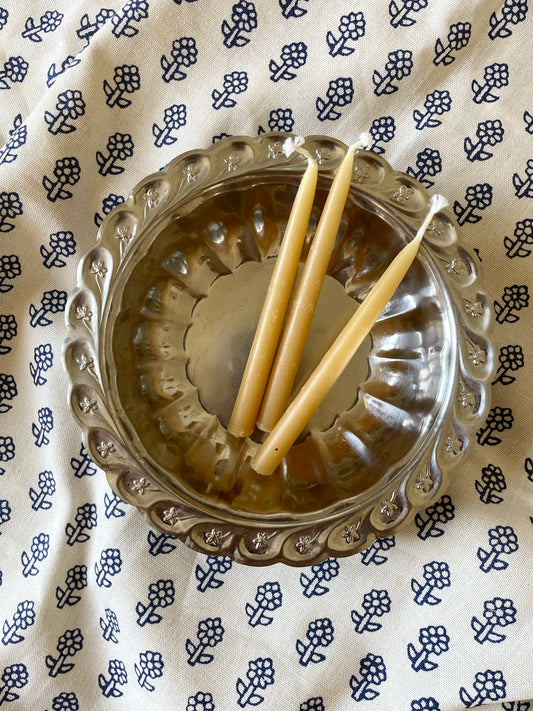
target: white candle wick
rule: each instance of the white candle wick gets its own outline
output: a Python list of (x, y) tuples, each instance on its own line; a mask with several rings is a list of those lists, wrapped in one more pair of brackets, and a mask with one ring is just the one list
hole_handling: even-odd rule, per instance
[(368, 148), (372, 143), (372, 138), (370, 132), (364, 132), (359, 135), (358, 139), (355, 143), (355, 149), (357, 150), (361, 148)]
[(294, 152), (304, 144), (305, 140), (302, 136), (288, 137), (283, 143), (282, 148), (283, 153), (287, 158), (291, 157)]
[(436, 213), (445, 208), (449, 204), (445, 197), (437, 193), (430, 198), (428, 211), (414, 239), (420, 241), (424, 235), (432, 219)]

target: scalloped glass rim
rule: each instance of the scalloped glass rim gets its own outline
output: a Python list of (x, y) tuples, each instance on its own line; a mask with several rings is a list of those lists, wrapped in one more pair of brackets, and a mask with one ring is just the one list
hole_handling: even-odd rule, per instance
[[(186, 491), (168, 490), (164, 472), (135, 448), (123, 423), (118, 423), (115, 405), (109, 398), (102, 369), (104, 344), (100, 341), (111, 305), (110, 295), (116, 292), (136, 255), (129, 243), (146, 246), (176, 214), (177, 205), (201, 201), (229, 178), (234, 182), (247, 181), (247, 176), (262, 171), (295, 171), (297, 161), (283, 157), (279, 147), (288, 134), (266, 134), (257, 138), (238, 137), (226, 139), (203, 151), (191, 151), (174, 159), (162, 172), (146, 177), (132, 192), (129, 198), (106, 217), (99, 231), (98, 244), (81, 260), (77, 286), (67, 306), (68, 333), (64, 349), (64, 361), (71, 380), (71, 407), (83, 430), (89, 453), (106, 472), (113, 490), (127, 502), (137, 506), (155, 527), (178, 536), (194, 548), (208, 554), (226, 554), (239, 561), (258, 565), (276, 562), (305, 565), (330, 555), (349, 555), (368, 545), (377, 536), (389, 536), (421, 509), (443, 493), (452, 469), (468, 450), (470, 430), (488, 410), (488, 383), (494, 361), (489, 339), (490, 307), (479, 282), (479, 266), (458, 238), (458, 228), (453, 216), (444, 210), (441, 227), (427, 236), (421, 256), (448, 300), (446, 311), (452, 313), (451, 325), (460, 346), (452, 366), (459, 376), (450, 382), (438, 417), (417, 448), (415, 460), (429, 448), (423, 467), (412, 471), (413, 451), (392, 479), (377, 484), (362, 494), (317, 512), (291, 517), (280, 513), (257, 518), (222, 507), (217, 511)], [(392, 170), (382, 157), (362, 150), (356, 157), (352, 190), (354, 200), (406, 235), (415, 233), (427, 210), (427, 191), (412, 177)], [(313, 135), (306, 139), (306, 147), (318, 155), (320, 175), (330, 179), (347, 147), (334, 139)], [(92, 374), (76, 360), (83, 355), (97, 359)], [(484, 355), (474, 367), (468, 350), (472, 346)], [(341, 529), (348, 532), (343, 539), (345, 545), (332, 541)], [(84, 307), (96, 317), (91, 324), (83, 315)], [(468, 406), (456, 404), (463, 388)], [(173, 509), (182, 511), (174, 523), (168, 512)], [(261, 528), (269, 532), (267, 539), (259, 535)], [(448, 427), (448, 439), (438, 436)]]

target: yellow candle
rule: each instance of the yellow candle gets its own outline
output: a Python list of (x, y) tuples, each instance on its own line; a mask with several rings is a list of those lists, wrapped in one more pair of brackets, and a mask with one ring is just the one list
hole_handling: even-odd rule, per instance
[(290, 155), (295, 150), (308, 157), (308, 165), (301, 181), (292, 207), (260, 317), (228, 428), (231, 434), (238, 437), (247, 437), (254, 431), (259, 410), (274, 357), (298, 267), (299, 259), (306, 233), (315, 195), (318, 170), (318, 164), (309, 153), (301, 147), (303, 139), (298, 138), (285, 140), (283, 148), (286, 155)]
[(433, 215), (445, 206), (446, 202), (442, 196), (434, 196), (430, 202), (430, 210), (416, 236), (394, 259), (334, 342), (257, 452), (251, 462), (252, 467), (259, 473), (265, 475), (272, 474), (349, 362), (401, 282), (417, 254), (420, 242)]
[(369, 141), (366, 134), (349, 148), (336, 174), (324, 206), (298, 286), (289, 313), (276, 358), (272, 370), (258, 417), (257, 426), (267, 432), (272, 429), (287, 406), (294, 383), (309, 330), (346, 203), (352, 176), (354, 152)]

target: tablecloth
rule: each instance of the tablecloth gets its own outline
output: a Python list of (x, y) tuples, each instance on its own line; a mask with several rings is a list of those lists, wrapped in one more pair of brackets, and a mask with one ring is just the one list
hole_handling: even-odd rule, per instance
[[(385, 2), (330, 0), (0, 0), (0, 651), (0, 708), (55, 710), (135, 708), (218, 711), (241, 709), (455, 711), (480, 705), (510, 711), (533, 709), (533, 448), (531, 416), (533, 340), (530, 320), (533, 253), (533, 94), (531, 82), (532, 16), (526, 0), (393, 0)], [(363, 553), (302, 568), (242, 566), (225, 557), (199, 555), (175, 539), (150, 529), (139, 513), (114, 496), (102, 471), (90, 460), (67, 404), (68, 380), (61, 363), (67, 295), (75, 288), (78, 259), (93, 245), (103, 217), (143, 178), (186, 150), (206, 147), (226, 135), (254, 135), (270, 131), (329, 135), (350, 144), (363, 130), (371, 133), (373, 151), (448, 199), (462, 228), (462, 239), (478, 258), (494, 313), (495, 368), (490, 411), (478, 428), (469, 459), (459, 468), (445, 494), (397, 534), (378, 540)]]

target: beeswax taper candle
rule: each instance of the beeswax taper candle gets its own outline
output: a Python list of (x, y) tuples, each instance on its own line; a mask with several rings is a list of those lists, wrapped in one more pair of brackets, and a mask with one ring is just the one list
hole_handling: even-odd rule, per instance
[(231, 434), (238, 437), (247, 437), (254, 431), (259, 410), (278, 343), (298, 266), (299, 259), (306, 233), (315, 195), (318, 170), (318, 165), (309, 152), (302, 148), (303, 138), (287, 139), (283, 145), (284, 153), (289, 157), (295, 150), (306, 156), (308, 163), (293, 203), (255, 334), (228, 428)]
[(434, 214), (447, 204), (442, 195), (432, 196), (428, 213), (415, 238), (399, 252), (332, 345), (263, 443), (252, 460), (250, 465), (260, 474), (269, 475), (273, 473), (331, 388), (338, 379), (403, 279), (416, 256), (423, 236)]
[(369, 143), (369, 137), (363, 133), (357, 142), (349, 148), (336, 174), (326, 200), (290, 310), (260, 410), (257, 424), (260, 429), (269, 432), (274, 426), (287, 406), (321, 289), (344, 210), (351, 183), (355, 150)]

